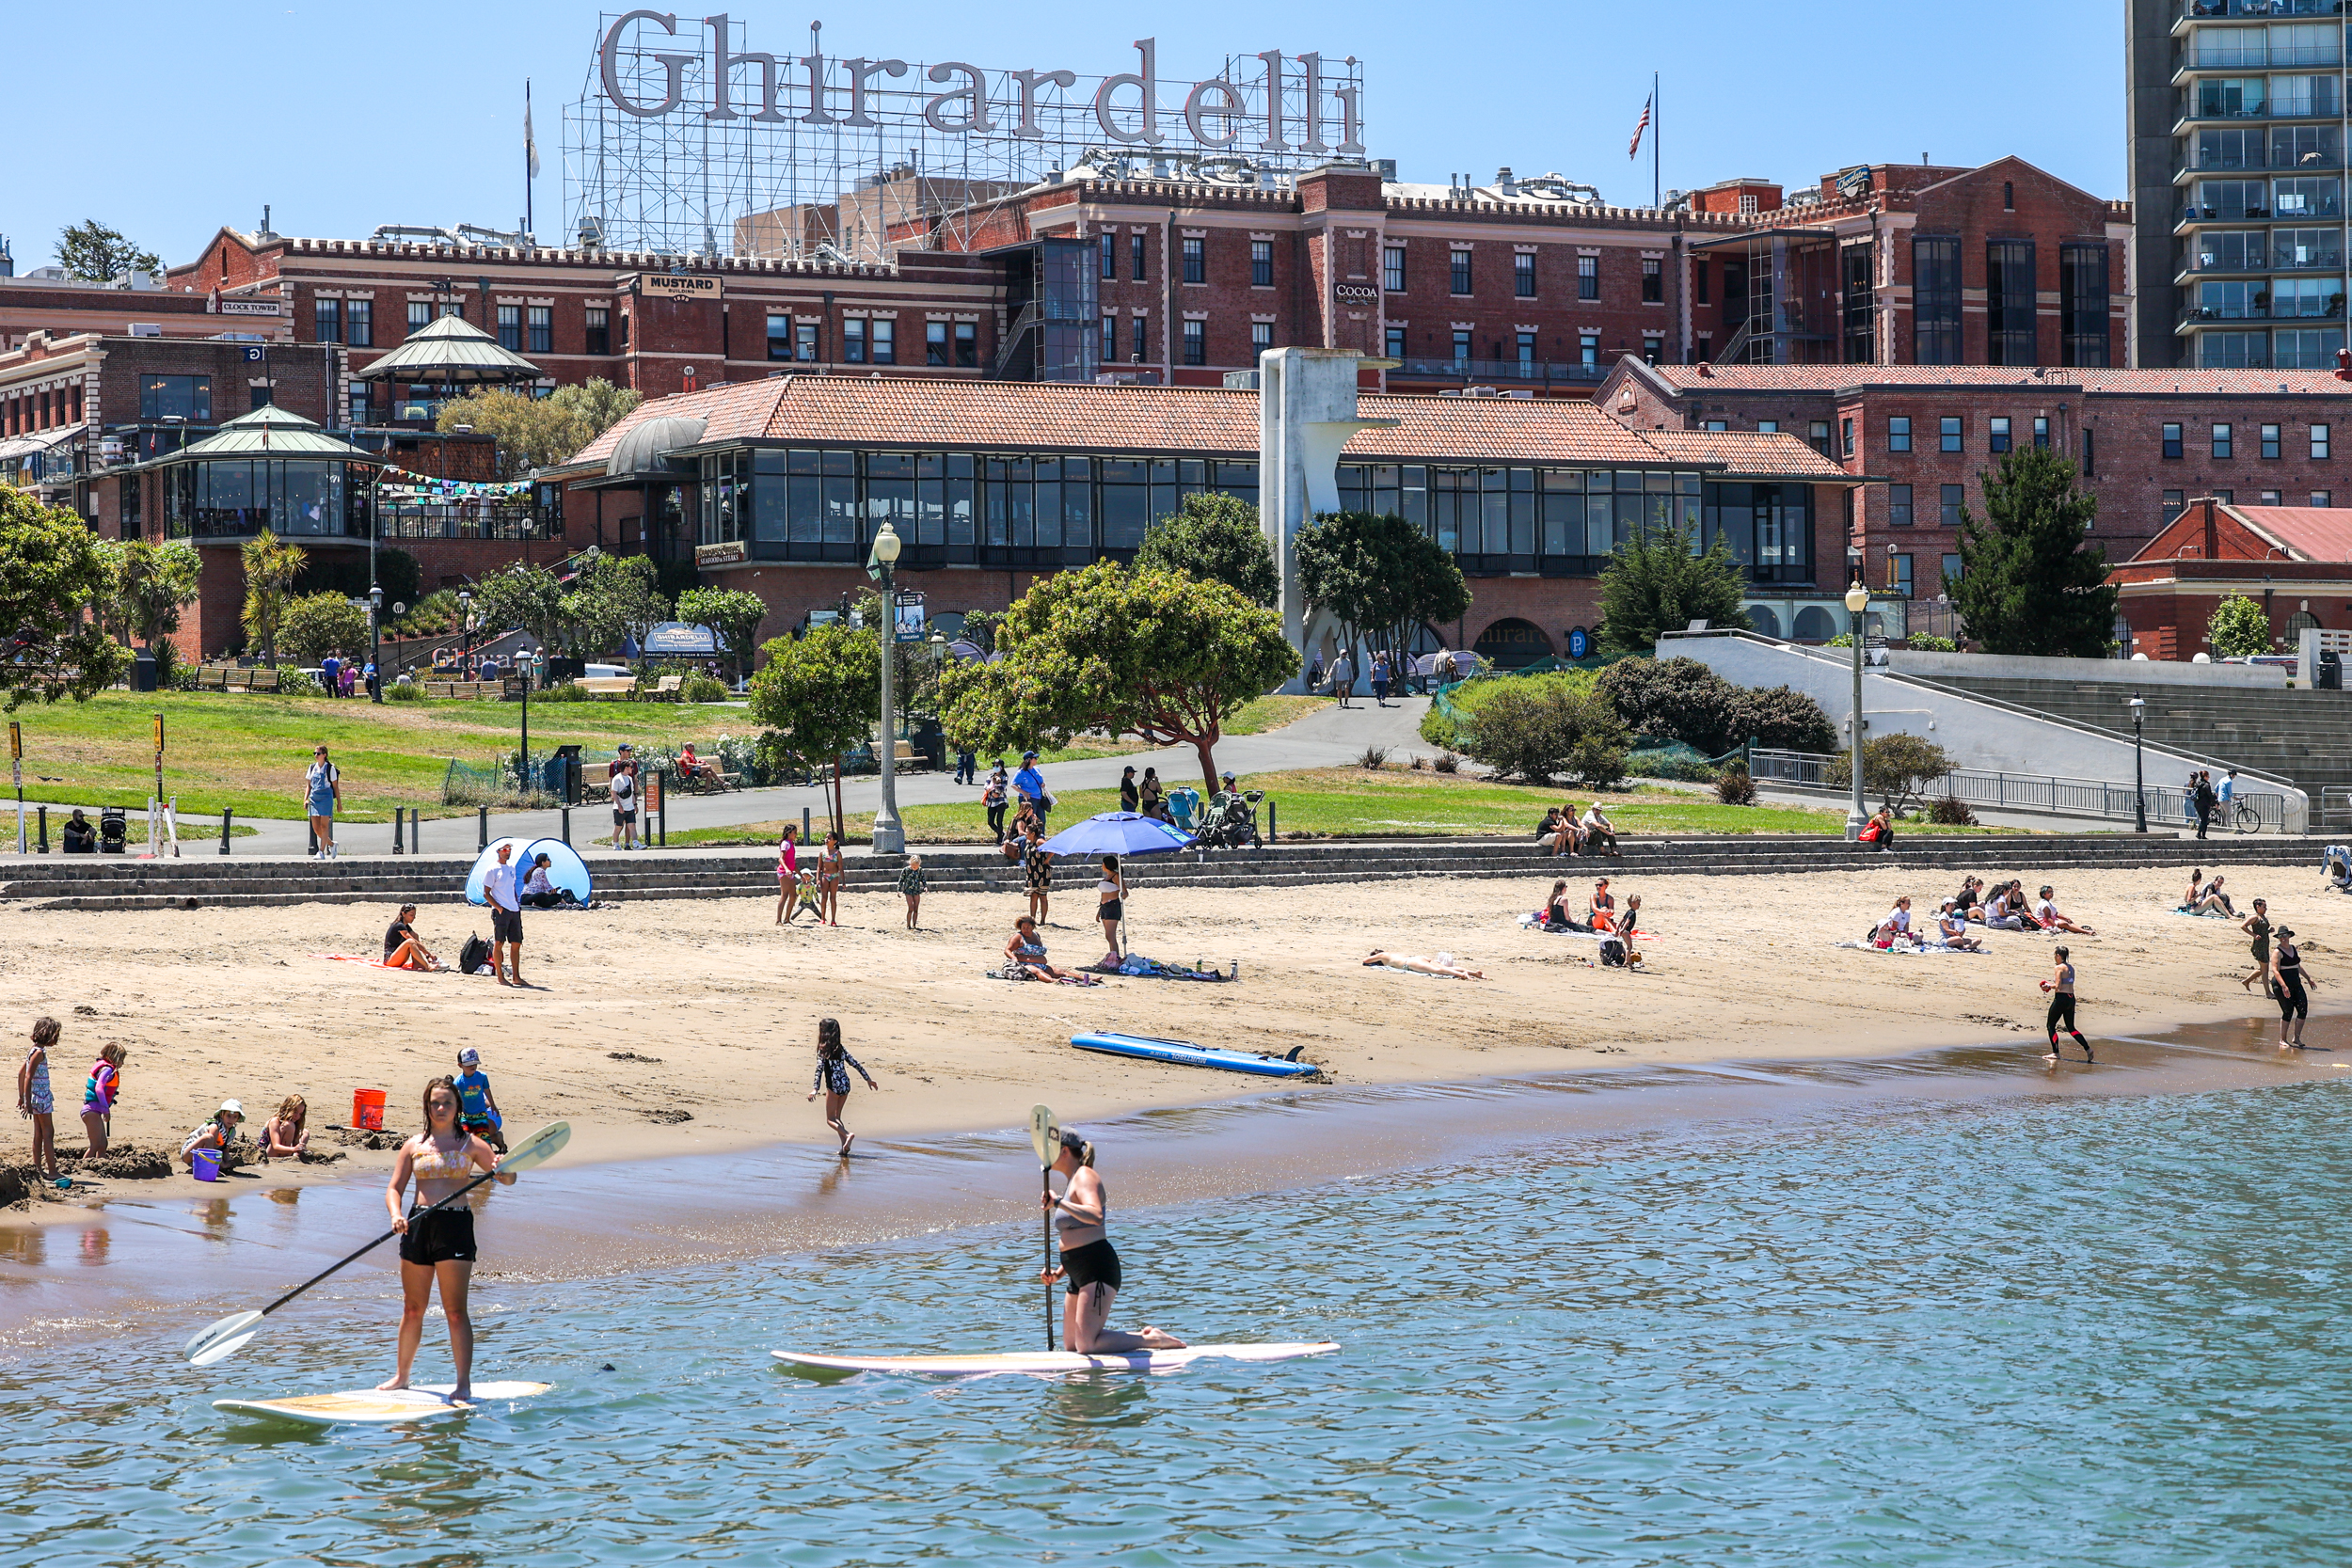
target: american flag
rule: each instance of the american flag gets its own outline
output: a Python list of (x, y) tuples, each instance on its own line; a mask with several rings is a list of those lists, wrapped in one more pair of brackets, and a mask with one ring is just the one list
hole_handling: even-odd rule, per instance
[(1629, 159), (1637, 155), (1641, 141), (1651, 121), (1652, 99), (1646, 98), (1629, 148)]

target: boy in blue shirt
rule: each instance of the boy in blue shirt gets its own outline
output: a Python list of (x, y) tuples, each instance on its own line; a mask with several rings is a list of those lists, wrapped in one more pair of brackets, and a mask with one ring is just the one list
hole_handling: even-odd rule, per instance
[(506, 1152), (507, 1147), (501, 1132), (502, 1118), (496, 1105), (487, 1076), (480, 1070), (478, 1051), (469, 1046), (461, 1051), (457, 1058), (462, 1073), (453, 1080), (459, 1098), (459, 1125), (469, 1132), (483, 1138), (501, 1153)]

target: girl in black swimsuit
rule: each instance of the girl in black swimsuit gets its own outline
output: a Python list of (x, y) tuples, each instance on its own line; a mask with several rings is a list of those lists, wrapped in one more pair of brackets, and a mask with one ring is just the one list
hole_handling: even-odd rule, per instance
[(1048, 1191), (1041, 1200), (1052, 1215), (1060, 1244), (1060, 1266), (1042, 1271), (1045, 1283), (1066, 1278), (1064, 1344), (1081, 1354), (1118, 1355), (1141, 1351), (1184, 1349), (1184, 1341), (1150, 1325), (1135, 1333), (1109, 1330), (1104, 1325), (1122, 1280), (1119, 1256), (1106, 1235), (1106, 1194), (1093, 1167), (1094, 1147), (1076, 1132), (1064, 1131), (1053, 1169), (1068, 1179), (1064, 1194), (1058, 1200)]
[(2280, 1045), (2281, 1049), (2303, 1049), (2302, 1034), (2308, 1015), (2308, 1000), (2304, 984), (2317, 985), (2316, 978), (2306, 976), (2292, 928), (2281, 927), (2275, 932), (2275, 945), (2271, 958), (2274, 994), (2282, 1014)]

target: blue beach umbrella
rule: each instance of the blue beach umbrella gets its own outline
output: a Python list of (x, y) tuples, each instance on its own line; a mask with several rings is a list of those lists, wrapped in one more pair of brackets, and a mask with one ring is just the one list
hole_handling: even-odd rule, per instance
[[(1099, 814), (1076, 823), (1043, 842), (1041, 848), (1057, 856), (1146, 855), (1176, 852), (1192, 845), (1192, 836), (1163, 821), (1133, 813), (1120, 811)], [(1126, 923), (1122, 907), (1120, 925), (1121, 946), (1125, 947)]]

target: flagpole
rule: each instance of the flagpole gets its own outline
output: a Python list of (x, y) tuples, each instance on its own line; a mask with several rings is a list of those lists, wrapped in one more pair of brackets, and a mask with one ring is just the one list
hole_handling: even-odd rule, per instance
[(1654, 70), (1653, 80), (1651, 137), (1653, 148), (1653, 209), (1662, 207), (1662, 186), (1661, 177), (1661, 161), (1660, 139), (1662, 124), (1662, 116), (1659, 100), (1660, 73)]
[(524, 154), (526, 176), (526, 208), (524, 230), (528, 236), (534, 231), (534, 223), (532, 166), (535, 150), (533, 146), (531, 120), (531, 82), (526, 78), (525, 144)]

